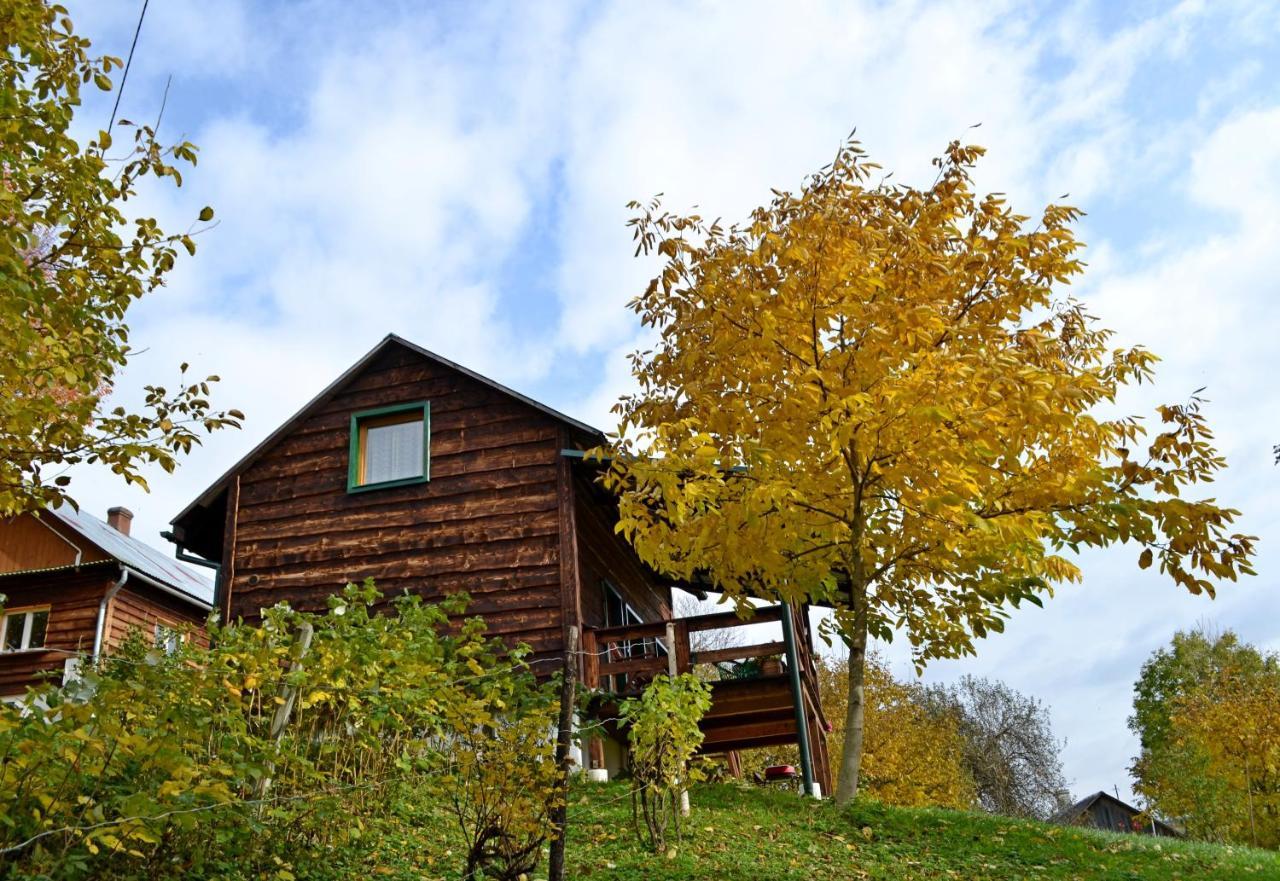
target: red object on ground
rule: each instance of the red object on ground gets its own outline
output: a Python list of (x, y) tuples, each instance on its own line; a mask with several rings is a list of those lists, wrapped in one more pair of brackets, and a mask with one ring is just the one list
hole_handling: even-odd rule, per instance
[(771, 780), (792, 779), (797, 776), (794, 766), (788, 765), (779, 765), (765, 768), (765, 780)]

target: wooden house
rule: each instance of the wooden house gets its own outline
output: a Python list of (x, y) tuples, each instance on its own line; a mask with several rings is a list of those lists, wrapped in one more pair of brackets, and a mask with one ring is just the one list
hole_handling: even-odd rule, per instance
[[(484, 616), (490, 632), (510, 643), (527, 643), (549, 670), (563, 659), (569, 630), (575, 627), (586, 652), (580, 671), (588, 686), (638, 684), (659, 670), (687, 669), (694, 663), (783, 652), (781, 641), (698, 659), (689, 652), (689, 629), (736, 625), (733, 615), (710, 616), (708, 621), (672, 618), (672, 586), (644, 565), (616, 531), (617, 503), (595, 482), (595, 466), (581, 454), (605, 441), (602, 432), (394, 335), (388, 336), (253, 449), (173, 519), (169, 538), (185, 553), (219, 567), (215, 605), (229, 619), (258, 620), (263, 608), (285, 600), (296, 608), (317, 610), (345, 583), (373, 577), (385, 596), (407, 590), (432, 599), (465, 590), (471, 597), (470, 613)], [(767, 677), (717, 702), (708, 718), (708, 748), (722, 751), (798, 739), (817, 757), (812, 766), (826, 785), (825, 746), (811, 658), (811, 637), (803, 620), (793, 627), (791, 670), (805, 674), (793, 690), (790, 674)], [(613, 763), (598, 742), (589, 761), (594, 767)], [(762, 611), (757, 620), (783, 620), (777, 607)]]
[(30, 687), (51, 679), (58, 683), (84, 663), (111, 651), (135, 629), (159, 644), (169, 645), (190, 635), (203, 640), (202, 629), (212, 603), (212, 585), (172, 559), (129, 535), (132, 514), (124, 508), (111, 508), (106, 522), (66, 506), (0, 521), (0, 596), (4, 597), (0, 619), (0, 698), (17, 699)]
[(1084, 826), (1115, 832), (1122, 832), (1164, 837), (1181, 837), (1181, 833), (1171, 826), (1143, 812), (1139, 809), (1103, 791), (1099, 791), (1060, 811), (1051, 821), (1065, 825)]

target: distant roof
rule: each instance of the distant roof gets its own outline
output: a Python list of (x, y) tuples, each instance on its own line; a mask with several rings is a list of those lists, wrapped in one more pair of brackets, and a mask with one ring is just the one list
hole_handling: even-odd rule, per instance
[(559, 422), (603, 441), (605, 437), (603, 432), (497, 382), (390, 332), (374, 347), (284, 422), (222, 475), (170, 522), (176, 525), (198, 506), (210, 504), (222, 490), (228, 479), (248, 466), (270, 447), (298, 420), (315, 406), (345, 384), (378, 355), (391, 345), (399, 345), (422, 357), (451, 369), (527, 405)]
[[(1101, 797), (1113, 798), (1102, 791), (1098, 791), (1059, 811), (1050, 818), (1051, 822), (1067, 824), (1072, 823)], [(1135, 814), (1138, 809), (1134, 808)], [(1133, 807), (1128, 805), (1124, 807)]]
[[(1109, 801), (1130, 812), (1135, 816), (1141, 814), (1142, 810), (1121, 800), (1105, 791), (1098, 791), (1084, 798), (1055, 814), (1050, 818), (1050, 822), (1068, 825), (1073, 824), (1099, 800)], [(1152, 822), (1163, 831), (1172, 836), (1176, 836), (1180, 834), (1177, 829), (1162, 821), (1153, 818)]]
[(47, 512), (101, 549), (117, 561), (184, 594), (194, 600), (207, 606), (213, 602), (213, 585), (177, 561), (137, 539), (123, 533), (82, 510), (78, 511), (67, 505)]

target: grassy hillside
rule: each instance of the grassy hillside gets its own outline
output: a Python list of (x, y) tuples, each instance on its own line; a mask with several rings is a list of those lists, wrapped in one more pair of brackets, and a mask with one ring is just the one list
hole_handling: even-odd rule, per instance
[[(1095, 832), (951, 811), (890, 808), (867, 802), (842, 811), (829, 802), (815, 803), (789, 793), (728, 785), (700, 786), (693, 794), (694, 812), (686, 824), (684, 840), (671, 855), (653, 856), (640, 850), (631, 832), (628, 793), (622, 784), (576, 788), (570, 803), (571, 825), (567, 876), (573, 879), (752, 881), (816, 881), (820, 879), (990, 881), (1043, 878), (1049, 881), (1230, 881), (1234, 879), (1280, 879), (1280, 855), (1263, 851)], [(373, 831), (371, 853), (333, 865), (339, 876), (404, 879), (457, 878), (458, 851), (449, 819), (427, 804), (404, 801), (395, 819)]]

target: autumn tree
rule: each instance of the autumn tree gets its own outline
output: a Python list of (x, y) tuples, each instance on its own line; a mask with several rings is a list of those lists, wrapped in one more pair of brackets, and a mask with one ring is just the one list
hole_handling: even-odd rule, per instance
[(1128, 722), (1142, 744), (1132, 769), (1137, 787), (1153, 811), (1183, 826), (1195, 838), (1280, 847), (1280, 659), (1243, 642), (1231, 631), (1216, 633), (1200, 628), (1192, 632), (1176, 634), (1168, 647), (1157, 650), (1143, 667), (1135, 688), (1134, 713)]
[(962, 745), (961, 765), (973, 783), (977, 805), (990, 812), (1010, 816), (1046, 819), (1070, 803), (1060, 755), (1063, 744), (1054, 735), (1048, 708), (1036, 698), (1028, 696), (997, 680), (965, 676), (955, 683), (924, 688), (920, 699), (933, 717), (953, 719)]
[[(125, 314), (134, 302), (162, 285), (182, 249), (193, 254), (197, 245), (190, 232), (166, 235), (152, 218), (128, 216), (124, 206), (147, 176), (181, 185), (180, 164), (196, 163), (196, 147), (186, 142), (163, 148), (153, 128), (119, 121), (113, 129), (129, 133), (118, 145), (108, 129), (82, 145), (70, 133), (84, 86), (112, 90), (111, 73), (120, 59), (90, 56), (88, 40), (75, 35), (64, 9), (38, 0), (12, 0), (0, 9), (0, 150), (0, 416), (0, 517), (68, 500), (69, 466), (99, 462), (132, 483), (145, 485), (142, 469), (150, 463), (172, 471), (178, 456), (199, 442), (200, 432), (238, 424), (240, 413), (213, 411), (207, 398), (213, 377), (193, 381), (184, 375), (176, 389), (148, 385), (140, 409), (112, 406), (108, 399), (118, 374), (132, 354)], [(205, 207), (197, 222), (208, 222), (214, 215)]]
[[(896, 678), (887, 663), (873, 651), (868, 655), (865, 678), (866, 732), (860, 791), (884, 803), (901, 806), (970, 809), (976, 805), (976, 788), (965, 766), (965, 745), (957, 716), (936, 712), (925, 698), (925, 690), (919, 683)], [(831, 760), (839, 765), (849, 695), (847, 658), (815, 657), (822, 711), (832, 726), (830, 737)], [(793, 744), (745, 751), (739, 758), (747, 774), (758, 774), (771, 765), (798, 763), (798, 750)]]
[(1035, 602), (1081, 574), (1067, 554), (1085, 546), (1133, 542), (1142, 568), (1153, 565), (1191, 592), (1213, 594), (1215, 581), (1251, 572), (1252, 538), (1230, 531), (1237, 512), (1208, 499), (1184, 497), (1223, 467), (1197, 399), (1161, 407), (1151, 428), (1137, 417), (1102, 415), (1125, 385), (1150, 379), (1156, 357), (1142, 348), (1111, 348), (1111, 334), (1062, 290), (1082, 270), (1074, 207), (1049, 205), (1034, 225), (997, 195), (977, 196), (970, 174), (983, 149), (954, 142), (937, 162), (937, 179), (925, 189), (888, 182), (853, 141), (796, 193), (780, 192), (738, 226), (634, 204), (637, 254), (658, 255), (665, 264), (632, 306), (655, 335), (654, 345), (631, 356), (638, 390), (616, 405), (620, 419), (607, 480), (621, 495), (620, 528), (647, 562), (674, 579), (699, 579), (717, 592), (829, 603), (849, 652), (849, 701), (837, 799), (846, 803), (857, 791), (864, 738), (867, 640), (906, 632), (916, 663), (973, 653), (975, 639), (1003, 629), (1011, 605)]

